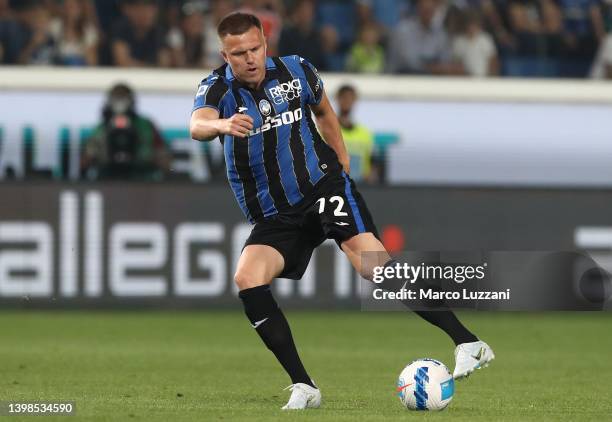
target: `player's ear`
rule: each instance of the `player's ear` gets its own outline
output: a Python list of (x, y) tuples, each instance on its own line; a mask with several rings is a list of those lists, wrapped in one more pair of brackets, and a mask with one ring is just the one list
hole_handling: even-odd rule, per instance
[(228, 63), (227, 54), (222, 48), (220, 51), (219, 51), (223, 59), (226, 63)]
[(267, 56), (267, 39), (264, 33), (263, 32), (263, 28), (261, 31), (261, 38), (263, 43), (263, 47), (266, 58)]

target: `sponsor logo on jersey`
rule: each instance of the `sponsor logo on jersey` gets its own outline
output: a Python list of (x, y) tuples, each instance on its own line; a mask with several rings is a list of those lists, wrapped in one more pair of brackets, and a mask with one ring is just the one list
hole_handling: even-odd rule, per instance
[(269, 93), (271, 98), (275, 104), (281, 104), (284, 102), (288, 102), (292, 100), (300, 97), (302, 90), (301, 81), (297, 78), (285, 83), (282, 83), (269, 89)]
[(289, 125), (302, 119), (303, 113), (301, 108), (298, 108), (294, 110), (289, 110), (285, 112), (278, 114), (274, 116), (269, 116), (265, 118), (262, 126), (253, 129), (249, 132), (248, 136), (252, 136), (278, 127), (282, 125)]

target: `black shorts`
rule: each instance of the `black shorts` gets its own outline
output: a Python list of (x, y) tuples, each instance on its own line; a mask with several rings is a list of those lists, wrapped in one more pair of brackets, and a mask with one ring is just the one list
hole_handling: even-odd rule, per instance
[(306, 270), (314, 249), (327, 239), (334, 239), (339, 246), (343, 242), (360, 233), (371, 232), (378, 238), (378, 233), (370, 213), (362, 197), (356, 188), (352, 179), (343, 172), (334, 172), (326, 175), (316, 186), (312, 195), (295, 206), (289, 211), (283, 212), (256, 223), (244, 246), (255, 244), (271, 246), (280, 252), (284, 259), (284, 269), (278, 277), (299, 280)]

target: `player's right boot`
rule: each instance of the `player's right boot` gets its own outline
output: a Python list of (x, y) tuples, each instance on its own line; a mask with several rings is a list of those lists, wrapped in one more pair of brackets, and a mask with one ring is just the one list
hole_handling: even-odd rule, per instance
[(283, 410), (303, 409), (310, 408), (318, 408), (321, 403), (321, 394), (320, 390), (303, 383), (295, 383), (284, 389), (290, 389), (292, 393), (288, 402), (282, 409)]
[(453, 375), (453, 379), (459, 379), (467, 376), (477, 369), (488, 366), (488, 363), (495, 358), (495, 354), (489, 345), (482, 341), (475, 341), (477, 342), (463, 343), (457, 346), (455, 350), (455, 357), (456, 363)]

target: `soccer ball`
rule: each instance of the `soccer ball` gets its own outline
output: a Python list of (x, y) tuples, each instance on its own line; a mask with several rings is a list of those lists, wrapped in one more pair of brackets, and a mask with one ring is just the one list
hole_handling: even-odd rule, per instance
[(400, 400), (408, 409), (415, 410), (442, 410), (449, 404), (452, 399), (454, 392), (454, 379), (446, 366), (442, 363), (433, 359), (426, 358), (415, 360), (404, 368), (399, 377), (397, 383), (397, 394)]

